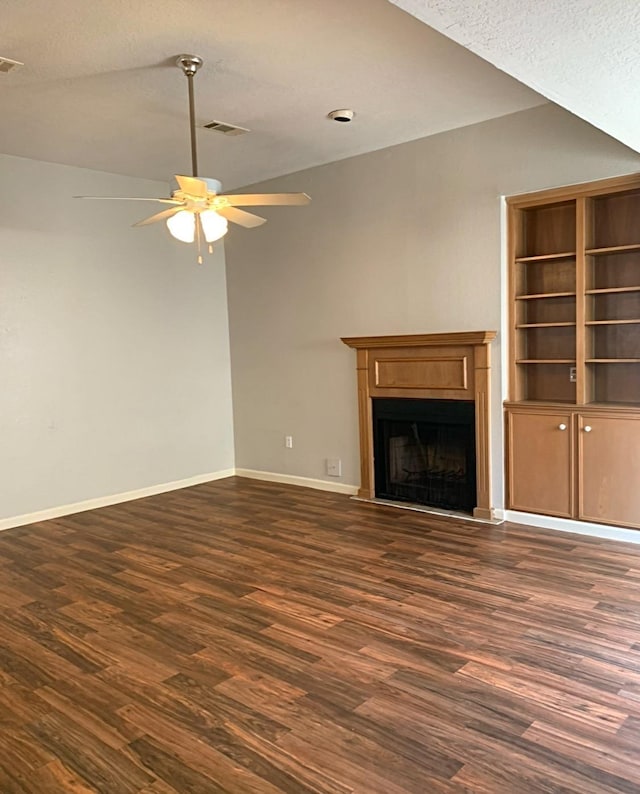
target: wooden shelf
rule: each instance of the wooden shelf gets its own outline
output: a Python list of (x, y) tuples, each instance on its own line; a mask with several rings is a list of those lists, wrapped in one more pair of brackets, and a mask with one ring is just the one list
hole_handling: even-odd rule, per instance
[(628, 287), (623, 287), (601, 288), (586, 290), (585, 293), (590, 295), (605, 294), (621, 293), (626, 292), (640, 292), (640, 286), (626, 286)]
[(585, 253), (592, 256), (605, 255), (629, 252), (640, 251), (640, 244), (632, 244), (630, 245), (626, 245), (614, 246), (599, 248), (586, 249)]
[[(577, 293), (573, 292), (553, 292), (549, 293), (543, 293), (523, 295), (517, 295), (515, 299), (518, 300), (529, 300), (549, 298), (570, 297), (575, 297)], [(640, 286), (636, 289), (640, 290)]]
[(574, 252), (567, 252), (550, 254), (524, 257), (517, 257), (515, 261), (518, 263), (529, 263), (542, 262), (563, 259), (575, 258), (577, 252), (573, 251)]
[(586, 321), (584, 325), (591, 326), (600, 326), (619, 325), (623, 325), (640, 324), (640, 319), (615, 319), (610, 320), (600, 320)]
[(564, 409), (568, 407), (577, 407), (575, 400), (564, 400), (558, 399), (554, 400), (532, 399), (526, 399), (528, 400), (512, 401), (506, 400), (503, 405), (508, 408), (521, 407), (538, 409), (543, 407), (553, 409), (559, 408)]
[(640, 401), (627, 401), (623, 402), (613, 401), (594, 401), (579, 407), (584, 410), (601, 409), (611, 411), (612, 407), (617, 411), (624, 411), (625, 409), (636, 413), (640, 407)]
[(575, 365), (577, 361), (570, 359), (522, 359), (516, 361), (516, 364), (564, 364)]
[(640, 363), (640, 358), (604, 358), (602, 359), (586, 359), (586, 364), (594, 364), (627, 363)]
[(575, 327), (577, 323), (573, 322), (549, 322), (545, 323), (527, 323), (515, 325), (517, 329), (538, 328), (546, 328), (569, 327)]

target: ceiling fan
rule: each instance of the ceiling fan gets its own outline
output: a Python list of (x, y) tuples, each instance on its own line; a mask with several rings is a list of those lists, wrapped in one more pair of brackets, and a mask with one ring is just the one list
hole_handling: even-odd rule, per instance
[(222, 194), (220, 180), (198, 177), (198, 169), (193, 78), (204, 62), (200, 57), (193, 55), (180, 55), (176, 62), (187, 78), (188, 83), (190, 132), (192, 164), (192, 176), (175, 175), (178, 190), (173, 190), (170, 198), (115, 197), (111, 196), (78, 196), (74, 198), (109, 200), (152, 201), (172, 206), (132, 225), (136, 227), (143, 226), (165, 220), (172, 237), (189, 244), (196, 240), (198, 245), (198, 262), (202, 263), (200, 249), (202, 238), (209, 244), (209, 252), (213, 251), (211, 244), (225, 235), (228, 229), (228, 220), (249, 229), (264, 224), (267, 219), (238, 208), (244, 206), (293, 205), (306, 205), (312, 200), (304, 193), (242, 194)]

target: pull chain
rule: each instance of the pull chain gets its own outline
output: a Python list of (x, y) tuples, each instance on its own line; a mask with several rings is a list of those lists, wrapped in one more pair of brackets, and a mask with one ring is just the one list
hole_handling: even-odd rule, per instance
[(201, 252), (201, 221), (199, 213), (196, 213), (195, 217), (196, 223), (196, 235), (197, 239), (198, 259), (197, 257), (198, 264), (203, 265), (203, 260)]

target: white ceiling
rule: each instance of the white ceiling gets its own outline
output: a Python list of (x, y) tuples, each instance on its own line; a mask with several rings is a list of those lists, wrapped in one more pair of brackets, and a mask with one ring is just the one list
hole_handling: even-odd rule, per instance
[[(0, 20), (0, 55), (25, 62), (25, 67), (0, 77), (1, 136), (0, 149), (3, 153), (167, 181), (175, 173), (190, 173), (186, 80), (173, 63), (180, 52), (192, 52), (205, 58), (205, 65), (196, 78), (197, 121), (202, 125), (213, 118), (251, 128), (251, 134), (231, 138), (204, 130), (199, 131), (200, 174), (221, 178), (227, 189), (525, 109), (543, 103), (543, 98), (385, 0), (163, 0), (91, 2), (76, 0), (48, 4), (38, 0), (2, 0)], [(327, 111), (350, 106), (358, 113), (354, 122), (346, 125), (326, 120)]]
[(555, 102), (636, 150), (640, 152), (640, 3), (636, 0), (390, 0), (395, 4)]

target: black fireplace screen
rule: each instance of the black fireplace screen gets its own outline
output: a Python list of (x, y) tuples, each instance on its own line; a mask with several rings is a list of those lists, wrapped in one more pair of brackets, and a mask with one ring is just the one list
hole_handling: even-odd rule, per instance
[(471, 512), (476, 505), (475, 440), (475, 406), (473, 402), (449, 400), (373, 399), (375, 475), (375, 493), (378, 498), (402, 501), (467, 512)]

